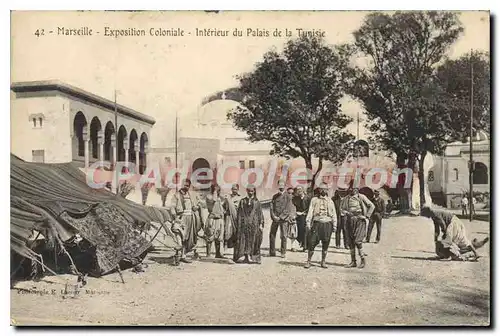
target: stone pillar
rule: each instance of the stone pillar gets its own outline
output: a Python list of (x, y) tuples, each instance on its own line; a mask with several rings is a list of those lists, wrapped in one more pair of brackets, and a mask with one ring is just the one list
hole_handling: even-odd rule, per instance
[(113, 134), (111, 136), (111, 154), (112, 152), (111, 162), (114, 170), (115, 166), (116, 168), (117, 158), (117, 147), (116, 136), (117, 135)]
[(136, 165), (135, 169), (135, 173), (138, 174), (139, 174), (139, 163), (140, 165), (139, 158), (139, 154), (140, 148), (139, 144), (136, 143), (134, 147), (135, 153), (135, 161), (136, 159), (135, 165)]
[(112, 154), (111, 163), (113, 168), (112, 170), (113, 174), (112, 181), (112, 190), (113, 190), (117, 193), (118, 193), (118, 189), (117, 172), (116, 173), (117, 165), (117, 147), (116, 134), (112, 134), (111, 137), (111, 150)]
[(123, 147), (125, 154), (125, 165), (128, 165), (129, 159), (129, 141), (126, 137), (123, 141)]
[(102, 130), (98, 132), (98, 152), (99, 160), (101, 163), (101, 167), (104, 160), (104, 138), (104, 133)]
[(89, 143), (90, 139), (89, 137), (89, 133), (87, 129), (84, 129), (82, 135), (84, 143), (84, 158), (85, 168), (86, 170), (89, 166), (90, 153), (89, 152)]
[(147, 159), (148, 161), (149, 148), (147, 144), (147, 142), (146, 142), (143, 153), (143, 159), (145, 168), (146, 167), (148, 167), (148, 163)]

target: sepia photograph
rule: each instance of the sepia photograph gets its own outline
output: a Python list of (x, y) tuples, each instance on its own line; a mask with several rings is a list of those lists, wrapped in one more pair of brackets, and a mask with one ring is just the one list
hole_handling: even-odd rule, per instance
[(378, 326), (435, 327), (452, 326), (491, 327), (491, 207), (491, 120), (490, 11), (422, 11), (32, 11), (13, 10), (10, 15), (10, 326)]

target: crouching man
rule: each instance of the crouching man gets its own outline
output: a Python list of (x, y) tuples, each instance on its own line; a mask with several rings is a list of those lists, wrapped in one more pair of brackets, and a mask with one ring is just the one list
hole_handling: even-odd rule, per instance
[[(470, 242), (463, 222), (456, 216), (452, 213), (444, 209), (434, 208), (426, 205), (421, 208), (421, 215), (431, 219), (434, 224), (434, 239), (437, 256), (441, 259), (448, 259), (464, 261), (476, 261), (479, 257), (477, 250), (482, 247), (488, 242), (489, 238), (487, 237), (482, 240), (475, 238)], [(441, 234), (441, 240), (439, 238)]]
[(308, 231), (307, 244), (308, 252), (307, 261), (304, 267), (310, 269), (312, 256), (313, 256), (315, 247), (321, 242), (322, 246), (321, 268), (327, 268), (326, 261), (327, 252), (329, 247), (332, 233), (335, 232), (337, 221), (337, 216), (334, 203), (328, 196), (328, 192), (326, 186), (319, 189), (319, 196), (312, 198), (306, 219), (306, 227)]

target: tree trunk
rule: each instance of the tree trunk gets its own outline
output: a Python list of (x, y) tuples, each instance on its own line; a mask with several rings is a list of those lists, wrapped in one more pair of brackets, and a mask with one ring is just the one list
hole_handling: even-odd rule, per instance
[(424, 168), (424, 160), (427, 153), (425, 151), (421, 153), (419, 163), (419, 169), (418, 174), (419, 180), (420, 206), (420, 210), (426, 202), (425, 195), (425, 186), (427, 182), (425, 179)]
[(318, 167), (316, 171), (313, 176), (312, 187), (312, 189), (313, 191), (316, 184), (316, 178), (320, 171), (322, 170), (323, 160), (324, 159), (320, 158), (319, 161)]
[[(404, 180), (402, 184), (400, 184), (398, 180), (398, 182), (397, 186), (399, 197), (399, 208), (400, 212), (404, 213), (409, 211), (410, 206), (410, 194), (406, 188), (404, 186)], [(399, 168), (403, 168), (408, 167), (410, 166), (406, 164), (406, 160), (408, 159), (408, 154), (406, 153), (398, 153), (397, 156), (397, 167)], [(405, 175), (405, 179), (406, 181), (406, 177)]]
[(306, 166), (307, 172), (307, 180), (308, 190), (311, 194), (311, 195), (313, 194), (314, 186), (314, 177), (312, 173), (312, 160), (311, 160), (308, 158), (304, 158)]
[(408, 211), (415, 210), (413, 206), (413, 193), (415, 185), (415, 182), (413, 178), (413, 174), (417, 163), (418, 158), (417, 155), (418, 155), (414, 150), (410, 150), (409, 154), (408, 155), (408, 168), (411, 169), (412, 173), (411, 179), (411, 183), (408, 195)]

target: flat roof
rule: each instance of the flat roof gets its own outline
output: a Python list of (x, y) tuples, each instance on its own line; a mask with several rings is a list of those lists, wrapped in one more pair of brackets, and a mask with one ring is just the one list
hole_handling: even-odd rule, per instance
[[(20, 92), (31, 92), (54, 91), (58, 91), (68, 95), (94, 104), (109, 110), (114, 111), (115, 107), (115, 103), (110, 100), (73, 86), (56, 80), (46, 80), (42, 81), (15, 82), (11, 84), (11, 90), (17, 93)], [(118, 113), (137, 119), (152, 125), (156, 123), (155, 119), (149, 116), (117, 103), (116, 106)]]

